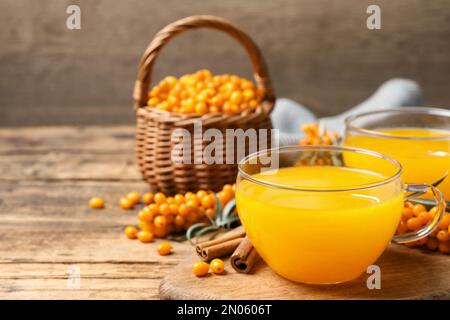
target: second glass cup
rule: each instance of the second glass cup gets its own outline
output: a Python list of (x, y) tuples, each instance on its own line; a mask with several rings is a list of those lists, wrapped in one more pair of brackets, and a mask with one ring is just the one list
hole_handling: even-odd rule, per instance
[(403, 167), (403, 181), (408, 182), (422, 182), (431, 184), (442, 180), (438, 186), (446, 199), (450, 201), (450, 110), (420, 107), (403, 107), (401, 108), (375, 111), (352, 116), (346, 119), (346, 129), (344, 142), (345, 146), (361, 148), (372, 150), (391, 156), (400, 162)]
[[(444, 212), (444, 203), (441, 193), (431, 185), (419, 184), (404, 185), (401, 180), (401, 166), (396, 160), (376, 152), (353, 148), (328, 146), (318, 147), (293, 146), (265, 150), (252, 154), (242, 160), (240, 164), (236, 188), (236, 202), (240, 218), (251, 241), (259, 254), (274, 271), (284, 277), (297, 282), (316, 284), (338, 283), (354, 279), (366, 271), (367, 267), (378, 259), (391, 240), (401, 243), (417, 240), (430, 234), (438, 224)], [(437, 212), (431, 222), (418, 231), (393, 237), (401, 216), (405, 192), (416, 192), (418, 191), (430, 191), (436, 200)], [(273, 164), (265, 164), (267, 159), (277, 159), (277, 168), (270, 168)]]

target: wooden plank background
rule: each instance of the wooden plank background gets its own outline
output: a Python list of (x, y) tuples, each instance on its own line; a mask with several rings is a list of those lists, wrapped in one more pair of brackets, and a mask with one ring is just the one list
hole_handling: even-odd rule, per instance
[[(160, 28), (177, 19), (194, 14), (214, 14), (230, 19), (249, 33), (260, 46), (268, 62), (277, 94), (294, 99), (308, 106), (320, 115), (336, 114), (358, 103), (369, 95), (384, 81), (393, 77), (404, 77), (416, 80), (423, 86), (427, 105), (450, 106), (449, 76), (450, 72), (450, 2), (446, 0), (344, 0), (282, 0), (272, 1), (250, 0), (205, 1), (201, 0), (98, 0), (94, 1), (82, 0), (2, 0), (0, 6), (0, 126), (66, 124), (124, 124), (133, 122), (131, 95), (139, 58), (149, 41)], [(178, 75), (205, 67), (217, 72), (230, 72), (250, 76), (250, 67), (242, 49), (225, 36), (208, 30), (184, 35), (167, 46), (157, 64), (156, 78), (169, 74)], [(71, 31), (66, 28), (66, 9), (69, 4), (80, 4), (82, 12), (82, 30)], [(382, 30), (373, 31), (366, 29), (366, 9), (369, 4), (379, 4), (382, 11)]]
[[(173, 243), (174, 254), (162, 257), (156, 253), (156, 243), (145, 244), (126, 239), (122, 229), (127, 225), (136, 223), (137, 209), (126, 211), (118, 207), (119, 197), (133, 190), (143, 192), (149, 188), (141, 179), (134, 162), (134, 129), (130, 127), (97, 127), (89, 128), (62, 127), (52, 128), (0, 129), (0, 299), (157, 299), (160, 280), (189, 252), (195, 250), (188, 244)], [(95, 194), (106, 199), (106, 210), (91, 210), (86, 202)], [(80, 289), (68, 287), (69, 270), (74, 267), (80, 268)]]

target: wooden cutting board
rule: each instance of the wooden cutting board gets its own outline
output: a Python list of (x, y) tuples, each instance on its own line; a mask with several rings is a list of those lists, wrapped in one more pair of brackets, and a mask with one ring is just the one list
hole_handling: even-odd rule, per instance
[(252, 274), (237, 274), (226, 261), (226, 275), (216, 275), (210, 274), (203, 278), (197, 278), (192, 274), (191, 269), (193, 263), (199, 260), (194, 251), (161, 281), (159, 290), (161, 299), (450, 299), (450, 256), (437, 253), (432, 253), (397, 245), (391, 245), (376, 263), (381, 269), (381, 289), (368, 289), (366, 284), (369, 274), (364, 274), (359, 278), (353, 281), (336, 285), (307, 285), (294, 283), (277, 275), (261, 260), (255, 265)]

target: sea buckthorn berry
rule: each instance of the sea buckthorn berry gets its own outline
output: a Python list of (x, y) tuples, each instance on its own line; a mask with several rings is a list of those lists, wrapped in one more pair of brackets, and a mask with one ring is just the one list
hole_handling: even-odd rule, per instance
[(89, 202), (89, 206), (93, 209), (100, 209), (104, 208), (105, 202), (102, 198), (98, 197), (92, 197)]
[(130, 239), (136, 239), (137, 237), (138, 231), (136, 227), (132, 226), (127, 226), (124, 231), (125, 235)]
[(416, 217), (413, 217), (407, 220), (407, 225), (408, 229), (414, 231), (419, 229), (422, 225), (420, 219)]
[(198, 207), (197, 210), (197, 218), (199, 219), (203, 219), (201, 218), (205, 217), (206, 209), (202, 207)]
[(138, 215), (138, 219), (141, 221), (147, 222), (151, 222), (153, 218), (154, 214), (153, 213), (150, 209), (149, 207), (145, 207), (140, 211), (139, 211)]
[(154, 199), (155, 203), (157, 204), (161, 204), (165, 202), (166, 200), (166, 196), (161, 192), (159, 192), (155, 194)]
[(214, 259), (210, 262), (210, 267), (213, 273), (216, 274), (222, 274), (224, 271), (224, 262), (220, 259), (216, 259), (218, 258)]
[(195, 112), (201, 114), (203, 114), (207, 112), (208, 110), (208, 108), (205, 102), (199, 101), (201, 102), (198, 102), (195, 106)]
[(168, 204), (172, 204), (176, 203), (175, 198), (171, 196), (169, 197), (167, 197), (166, 201)]
[(397, 228), (397, 234), (403, 234), (408, 232), (408, 228), (405, 222), (404, 221), (400, 221), (400, 222)]
[(208, 274), (209, 270), (209, 266), (210, 267), (208, 263), (201, 261), (199, 262), (194, 263), (192, 270), (193, 274), (198, 277), (202, 277)]
[(157, 250), (160, 255), (167, 255), (171, 253), (172, 247), (170, 243), (165, 241), (158, 245)]
[(412, 208), (413, 213), (416, 217), (422, 212), (426, 211), (426, 208), (421, 204), (415, 204)]
[(406, 220), (413, 217), (414, 215), (414, 214), (411, 208), (407, 207), (405, 209), (404, 207), (402, 214), (402, 218)]
[(450, 235), (448, 231), (446, 230), (441, 230), (437, 233), (436, 237), (439, 241), (444, 242), (449, 241), (450, 239)]
[(179, 207), (179, 215), (183, 216), (187, 216), (189, 214), (190, 210), (191, 210), (189, 206), (185, 204), (181, 204)]
[(210, 194), (202, 198), (201, 203), (202, 206), (207, 209), (209, 208), (213, 208), (215, 205), (215, 200), (216, 202), (214, 195)]
[(209, 219), (215, 219), (215, 210), (211, 208), (207, 208), (209, 209), (206, 209), (205, 214)]
[(154, 222), (155, 227), (162, 228), (166, 227), (167, 225), (167, 220), (165, 216), (156, 216), (154, 219), (153, 224)]
[(404, 207), (411, 208), (414, 206), (413, 203), (412, 203), (409, 201), (405, 201), (404, 206)]
[(449, 228), (450, 224), (450, 214), (448, 213), (446, 213), (442, 218), (438, 226), (439, 229), (442, 230)]
[(237, 113), (241, 111), (240, 105), (233, 103), (231, 103), (230, 106), (230, 111), (234, 113)]
[(199, 190), (196, 194), (196, 195), (198, 199), (202, 199), (204, 197), (208, 195), (207, 191), (203, 190)]
[(257, 100), (253, 99), (248, 102), (249, 107), (253, 109), (257, 107), (258, 105), (258, 104)]
[(242, 102), (243, 99), (242, 94), (240, 91), (235, 91), (231, 94), (230, 98), (230, 102), (231, 102), (238, 105)]
[(424, 211), (420, 213), (418, 217), (420, 220), (422, 225), (424, 225), (428, 224), (429, 221), (432, 220), (433, 216), (427, 211)]
[(170, 215), (171, 213), (170, 207), (168, 203), (162, 203), (159, 208), (160, 215), (161, 214), (165, 216)]
[(159, 205), (155, 203), (153, 203), (148, 206), (150, 212), (154, 215), (160, 214), (159, 209)]
[(137, 237), (140, 241), (144, 243), (148, 243), (153, 241), (154, 236), (150, 231), (142, 230), (141, 231), (137, 233)]
[(192, 192), (186, 192), (184, 196), (186, 200), (192, 197), (197, 196)]
[(119, 201), (119, 206), (120, 204), (121, 208), (126, 209), (131, 209), (133, 207), (133, 203), (127, 198), (125, 197), (121, 197)]
[(216, 106), (210, 106), (209, 108), (209, 112), (211, 113), (215, 113), (219, 112), (219, 108)]
[(175, 203), (173, 203), (169, 205), (170, 213), (174, 215), (178, 214), (179, 210), (179, 205)]
[(153, 201), (154, 196), (153, 193), (145, 193), (142, 197), (143, 202), (147, 205), (151, 204)]
[(184, 217), (180, 215), (176, 215), (174, 221), (175, 225), (178, 226), (183, 226), (184, 222), (185, 224), (185, 219)]
[(178, 194), (174, 196), (175, 200), (175, 201), (177, 204), (181, 204), (185, 202), (185, 199), (183, 195), (182, 194)]
[(141, 198), (139, 194), (140, 193), (135, 192), (131, 192), (125, 197), (129, 200), (134, 204), (138, 204), (139, 203)]
[(233, 186), (230, 184), (225, 184), (222, 188), (222, 190), (229, 190), (233, 191)]
[(437, 207), (434, 207), (430, 209), (429, 212), (429, 213), (433, 215), (433, 217), (436, 215), (437, 211)]
[(199, 200), (196, 198), (191, 197), (191, 199), (190, 197), (188, 201), (187, 199), (186, 205), (193, 208), (197, 208), (199, 205)]
[(139, 221), (138, 226), (141, 230), (149, 231), (153, 233), (155, 228), (152, 221), (149, 222)]
[(439, 241), (435, 238), (433, 238), (429, 237), (427, 242), (426, 244), (427, 248), (434, 251), (438, 248), (439, 244)]
[(158, 238), (164, 238), (169, 234), (169, 230), (167, 226), (162, 228), (154, 226), (154, 236)]

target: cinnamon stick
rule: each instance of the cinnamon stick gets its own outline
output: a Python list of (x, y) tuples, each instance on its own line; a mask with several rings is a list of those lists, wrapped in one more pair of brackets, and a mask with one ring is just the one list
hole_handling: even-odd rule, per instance
[(222, 236), (210, 241), (208, 241), (201, 243), (196, 246), (196, 251), (199, 256), (205, 261), (209, 261), (216, 258), (228, 255), (234, 252), (235, 250), (240, 244), (244, 239), (245, 235), (245, 231), (242, 226), (236, 228)]
[(259, 258), (258, 254), (251, 243), (249, 238), (246, 236), (244, 239), (236, 249), (232, 255), (230, 260), (231, 264), (234, 270), (240, 273), (249, 273)]

